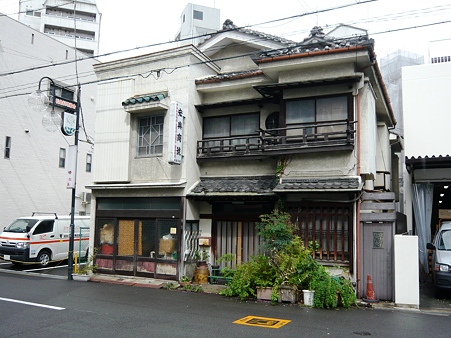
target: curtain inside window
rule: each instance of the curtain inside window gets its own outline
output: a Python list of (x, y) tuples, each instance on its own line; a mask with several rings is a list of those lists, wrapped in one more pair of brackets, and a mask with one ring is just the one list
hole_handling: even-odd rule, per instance
[(317, 121), (326, 121), (343, 120), (347, 118), (347, 97), (337, 97), (318, 99), (317, 102)]
[(432, 212), (433, 194), (433, 184), (427, 183), (418, 183), (413, 185), (413, 206), (416, 225), (416, 231), (418, 236), (419, 254), (419, 259), (423, 266), (424, 271), (428, 274), (428, 253), (426, 247), (427, 242), (430, 240), (430, 225)]

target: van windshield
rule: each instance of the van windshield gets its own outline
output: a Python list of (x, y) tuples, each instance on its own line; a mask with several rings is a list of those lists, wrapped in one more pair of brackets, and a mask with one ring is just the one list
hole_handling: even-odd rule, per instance
[(451, 250), (451, 230), (444, 230), (440, 233), (438, 249), (441, 250)]
[(38, 221), (39, 220), (33, 219), (17, 219), (4, 229), (5, 232), (21, 233), (25, 233), (31, 229)]

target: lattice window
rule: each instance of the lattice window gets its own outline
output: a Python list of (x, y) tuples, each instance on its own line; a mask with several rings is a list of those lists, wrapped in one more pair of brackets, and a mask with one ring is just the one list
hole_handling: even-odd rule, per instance
[(353, 237), (352, 224), (352, 207), (349, 205), (320, 205), (298, 206), (289, 208), (288, 210), (297, 226), (300, 235), (306, 247), (314, 248), (313, 255), (315, 259), (328, 263), (349, 265), (352, 269), (352, 242)]

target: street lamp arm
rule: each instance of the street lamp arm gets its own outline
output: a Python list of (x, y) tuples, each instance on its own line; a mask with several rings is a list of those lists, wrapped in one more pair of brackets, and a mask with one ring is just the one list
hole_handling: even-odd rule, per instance
[(38, 89), (39, 91), (41, 88), (41, 86), (42, 80), (47, 79), (52, 83), (54, 90), (55, 92), (55, 82), (49, 77), (42, 77), (39, 82)]

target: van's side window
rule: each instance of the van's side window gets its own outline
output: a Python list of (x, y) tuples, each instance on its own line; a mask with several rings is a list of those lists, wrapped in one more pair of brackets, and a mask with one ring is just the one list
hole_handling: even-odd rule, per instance
[(54, 221), (55, 220), (45, 220), (47, 221), (42, 221), (36, 228), (33, 233), (34, 235), (46, 233), (51, 232), (53, 231)]

